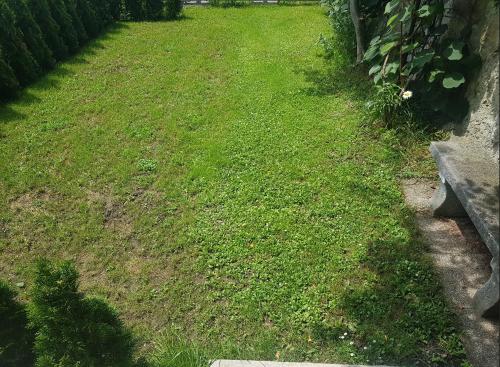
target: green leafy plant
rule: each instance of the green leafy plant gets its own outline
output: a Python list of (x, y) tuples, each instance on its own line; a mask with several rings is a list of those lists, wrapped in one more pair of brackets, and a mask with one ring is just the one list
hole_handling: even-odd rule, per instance
[[(408, 90), (413, 90), (423, 105), (428, 105), (433, 111), (448, 114), (459, 119), (467, 110), (467, 102), (464, 96), (464, 89), (471, 72), (480, 62), (478, 56), (471, 54), (465, 42), (461, 39), (455, 39), (447, 36), (447, 25), (444, 21), (446, 17), (451, 16), (450, 9), (446, 8), (444, 0), (393, 0), (385, 2), (384, 13), (385, 24), (382, 31), (373, 37), (363, 59), (371, 65), (369, 73), (376, 84), (387, 82), (397, 84), (400, 88), (400, 97)], [(463, 106), (457, 110), (457, 106)]]
[(411, 119), (411, 113), (407, 101), (409, 94), (407, 93), (404, 97), (401, 93), (401, 88), (396, 84), (389, 82), (383, 82), (376, 85), (376, 91), (372, 99), (367, 103), (367, 107), (369, 114), (372, 119), (385, 121), (387, 127), (393, 127), (402, 119)]

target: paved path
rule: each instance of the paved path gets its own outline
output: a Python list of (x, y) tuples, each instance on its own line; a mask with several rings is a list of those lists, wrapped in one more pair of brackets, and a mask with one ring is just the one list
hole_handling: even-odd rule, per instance
[[(260, 361), (248, 361), (226, 360), (220, 360), (214, 362), (211, 367), (364, 367), (360, 365), (331, 364), (303, 363), (272, 362)], [(380, 367), (389, 367), (387, 366), (377, 366)], [(376, 366), (370, 366), (373, 367), (378, 367)]]
[(490, 277), (489, 264), (491, 256), (472, 223), (468, 218), (434, 218), (431, 214), (430, 204), (432, 195), (440, 183), (434, 182), (409, 180), (402, 183), (408, 205), (416, 210), (416, 221), (422, 235), (429, 246), (429, 251), (441, 280), (448, 302), (453, 310), (458, 316), (464, 332), (464, 343), (469, 360), (474, 367), (497, 367), (499, 363), (499, 325), (498, 321), (482, 318), (475, 314), (472, 300), (475, 293), (485, 282)]

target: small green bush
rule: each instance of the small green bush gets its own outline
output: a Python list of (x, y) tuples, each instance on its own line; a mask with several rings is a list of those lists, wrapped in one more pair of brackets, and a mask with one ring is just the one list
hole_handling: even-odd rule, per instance
[(52, 16), (50, 8), (47, 0), (27, 0), (27, 3), (31, 11), (34, 18), (38, 24), (44, 36), (44, 39), (46, 43), (51, 50), (54, 57), (57, 61), (65, 59), (69, 53), (68, 48), (60, 34), (61, 32), (60, 28)]
[(26, 0), (7, 0), (7, 3), (14, 13), (16, 18), (16, 27), (22, 32), (24, 41), (30, 52), (40, 67), (46, 70), (53, 68), (55, 63), (52, 53), (45, 41), (41, 29), (34, 19), (32, 14), (25, 1)]
[(0, 0), (0, 47), (2, 47), (4, 54), (4, 58), (15, 73), (17, 79), (21, 85), (25, 85), (36, 79), (39, 74), (39, 66), (29, 51), (24, 41), (22, 32), (17, 28), (15, 15), (5, 0)]
[(29, 367), (33, 365), (34, 357), (32, 352), (34, 337), (28, 327), (27, 313), (24, 307), (15, 300), (16, 293), (0, 280), (0, 366), (5, 367)]
[(151, 20), (158, 20), (162, 18), (164, 9), (164, 4), (163, 0), (144, 0), (144, 14), (146, 19)]
[(133, 365), (132, 359), (133, 343), (132, 337), (125, 329), (114, 310), (101, 300), (93, 298), (85, 298), (78, 290), (78, 273), (72, 264), (66, 261), (58, 266), (42, 259), (37, 265), (36, 275), (32, 292), (32, 303), (29, 310), (30, 320), (36, 332), (35, 343), (36, 367), (72, 367), (77, 366), (114, 367), (118, 366), (125, 367)]

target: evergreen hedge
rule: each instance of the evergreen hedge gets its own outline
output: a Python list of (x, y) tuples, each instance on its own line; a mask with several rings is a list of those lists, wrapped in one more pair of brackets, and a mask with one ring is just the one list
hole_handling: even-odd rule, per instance
[(32, 82), (44, 72), (54, 67), (56, 62), (61, 61), (78, 51), (87, 41), (96, 37), (112, 22), (120, 19), (137, 21), (147, 20), (173, 19), (178, 18), (182, 10), (182, 0), (0, 0), (0, 59), (0, 99), (13, 97), (20, 88)]
[(16, 18), (16, 25), (21, 31), (24, 37), (23, 38), (25, 43), (32, 55), (39, 65), (41, 67), (46, 70), (52, 68), (55, 64), (55, 60), (52, 55), (52, 53), (44, 39), (42, 32), (38, 24), (35, 20), (25, 1), (26, 0), (7, 0), (8, 5), (14, 13)]
[(2, 48), (4, 55), (4, 59), (11, 67), (17, 79), (22, 86), (34, 81), (39, 74), (39, 66), (29, 51), (24, 41), (22, 31), (17, 27), (15, 15), (5, 0), (0, 0), (0, 47)]

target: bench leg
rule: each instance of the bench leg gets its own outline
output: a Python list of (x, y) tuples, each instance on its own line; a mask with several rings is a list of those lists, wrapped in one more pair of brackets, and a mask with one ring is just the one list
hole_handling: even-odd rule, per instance
[(478, 290), (474, 296), (474, 306), (476, 313), (484, 317), (498, 317), (499, 313), (499, 266), (498, 258), (493, 258), (491, 263), (492, 273), (490, 278), (486, 284), (482, 288)]
[(434, 193), (431, 204), (434, 217), (463, 217), (467, 216), (467, 214), (459, 200), (449, 184), (443, 179), (441, 179), (441, 183), (439, 189)]

